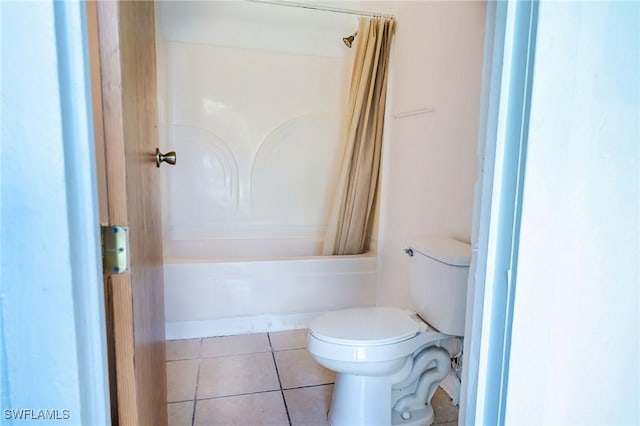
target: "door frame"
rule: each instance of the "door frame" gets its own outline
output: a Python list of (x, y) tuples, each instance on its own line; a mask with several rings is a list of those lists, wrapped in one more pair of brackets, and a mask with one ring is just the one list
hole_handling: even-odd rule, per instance
[(91, 75), (88, 53), (86, 49), (88, 36), (86, 6), (84, 2), (53, 2), (60, 87), (60, 100), (63, 123), (66, 183), (73, 286), (73, 302), (78, 348), (78, 366), (79, 390), (83, 424), (100, 424), (110, 419), (110, 400), (103, 284), (102, 279), (102, 252), (98, 212), (94, 133), (92, 116)]
[(535, 58), (535, 45), (538, 15), (538, 1), (488, 2), (487, 9), (483, 78), (478, 145), (479, 171), (475, 192), (472, 239), (472, 261), (470, 272), (465, 335), (465, 363), (463, 367), (460, 424), (504, 424), (508, 385), (512, 322), (516, 285), (517, 261), (532, 85), (532, 74)]
[(4, 173), (0, 174), (2, 246), (6, 250), (2, 257), (0, 280), (0, 323), (0, 378), (2, 417), (9, 424), (22, 422), (9, 414), (14, 410), (25, 412), (47, 409), (66, 423), (83, 424), (108, 424), (110, 417), (101, 253), (96, 194), (96, 178), (88, 54), (86, 49), (87, 31), (84, 2), (2, 2), (0, 16), (3, 35), (8, 34), (13, 40), (2, 49), (2, 62), (11, 66), (2, 70), (3, 112), (1, 158)]

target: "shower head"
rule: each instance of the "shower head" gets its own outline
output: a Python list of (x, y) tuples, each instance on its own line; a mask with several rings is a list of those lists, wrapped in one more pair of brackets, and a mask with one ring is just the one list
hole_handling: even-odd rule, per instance
[(354, 40), (357, 35), (357, 31), (351, 35), (347, 37), (343, 37), (342, 39), (345, 45), (349, 48), (351, 48)]

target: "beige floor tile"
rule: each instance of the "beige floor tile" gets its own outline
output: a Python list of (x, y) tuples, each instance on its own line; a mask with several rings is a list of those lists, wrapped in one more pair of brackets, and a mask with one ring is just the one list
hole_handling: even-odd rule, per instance
[(439, 387), (436, 391), (431, 401), (432, 408), (434, 409), (434, 424), (439, 424), (451, 422), (456, 422), (457, 424), (459, 407), (457, 405), (453, 404), (447, 393)]
[(333, 385), (317, 386), (285, 390), (284, 394), (291, 421), (292, 426), (328, 426), (327, 415), (330, 406), (333, 389)]
[(307, 329), (300, 329), (298, 330), (291, 330), (275, 332), (270, 332), (269, 335), (272, 347), (274, 351), (297, 349), (307, 348)]
[(166, 360), (173, 360), (196, 359), (200, 357), (201, 339), (197, 338), (198, 339), (174, 340), (166, 341)]
[(280, 388), (271, 352), (262, 353), (202, 359), (198, 384), (197, 399), (209, 398), (241, 394), (275, 390)]
[(168, 426), (191, 426), (192, 424), (194, 405), (194, 401), (186, 401), (188, 402), (168, 403)]
[(199, 360), (182, 360), (180, 361), (169, 361), (166, 363), (167, 369), (167, 396), (168, 402), (173, 402), (193, 400), (195, 396), (195, 391)]
[(270, 392), (203, 400), (198, 400), (196, 404), (195, 420), (194, 424), (199, 426), (222, 425), (255, 426), (284, 426), (289, 425), (281, 391)]
[(333, 383), (335, 379), (335, 373), (321, 366), (314, 360), (306, 349), (297, 349), (299, 350), (280, 351), (274, 353), (275, 358), (279, 374), (283, 389), (298, 387)]
[(258, 333), (254, 334), (247, 334), (230, 336), (212, 337), (203, 339), (202, 358), (211, 357), (235, 355), (263, 352), (267, 352), (271, 350), (267, 336), (267, 333)]

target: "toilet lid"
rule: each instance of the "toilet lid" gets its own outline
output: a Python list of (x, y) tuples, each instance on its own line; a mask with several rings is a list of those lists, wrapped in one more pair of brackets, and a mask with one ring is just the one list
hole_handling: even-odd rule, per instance
[(311, 321), (309, 328), (310, 332), (317, 338), (327, 342), (346, 345), (364, 345), (368, 346), (389, 344), (405, 340), (414, 336), (419, 332), (419, 324), (412, 319), (407, 311), (392, 307), (373, 307), (371, 308), (353, 308), (327, 313)]

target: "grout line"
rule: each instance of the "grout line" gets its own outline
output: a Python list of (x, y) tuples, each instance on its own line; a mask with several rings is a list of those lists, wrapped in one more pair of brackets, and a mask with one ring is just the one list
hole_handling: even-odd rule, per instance
[[(293, 390), (309, 388), (325, 386), (333, 385), (336, 383), (332, 382), (331, 383), (327, 383), (312, 385), (308, 385), (288, 388), (282, 389), (271, 389), (259, 391), (247, 392), (216, 396), (201, 398), (198, 399), (198, 401), (211, 400), (244, 396), (251, 395), (256, 395), (258, 394), (275, 392), (287, 390)], [(170, 403), (189, 402), (192, 400), (184, 400), (182, 401), (173, 401)]]
[(290, 351), (297, 350), (308, 349), (305, 347), (296, 347), (292, 348), (288, 348), (278, 349), (273, 349), (273, 352), (277, 352)]
[(197, 400), (199, 401), (212, 400), (228, 398), (240, 397), (244, 396), (253, 395), (258, 395), (263, 393), (267, 393), (278, 392), (282, 390), (280, 389), (272, 389), (270, 390), (259, 391), (253, 392), (248, 392), (240, 393), (225, 395), (209, 397), (201, 398)]
[(200, 359), (199, 355), (198, 357), (186, 358), (168, 359), (164, 361), (168, 363), (170, 362), (185, 361), (198, 360)]
[(198, 365), (196, 378), (196, 382), (194, 392), (193, 406), (191, 420), (191, 425), (194, 426), (195, 422), (195, 418), (197, 399), (197, 395), (200, 375), (202, 359), (201, 355), (203, 348), (203, 338), (200, 338), (200, 341), (198, 355), (199, 355), (198, 360)]
[(170, 401), (167, 402), (167, 404), (171, 404), (182, 403), (195, 401), (193, 399), (189, 399), (187, 400)]
[(273, 352), (273, 346), (271, 340), (270, 332), (266, 332), (269, 345), (271, 352)]
[(288, 407), (281, 381), (279, 372), (275, 358), (275, 354), (273, 350), (273, 346), (271, 342), (270, 333), (267, 333), (267, 337), (269, 342), (269, 345), (271, 349), (271, 353), (279, 384), (280, 390), (286, 413), (289, 425), (290, 426), (292, 425)]
[(335, 385), (335, 382), (330, 382), (326, 383), (323, 383), (311, 385), (306, 385), (293, 387), (284, 389), (285, 390), (292, 390), (310, 388), (324, 386)]
[(201, 356), (201, 359), (226, 358), (229, 357), (242, 356), (246, 356), (256, 354), (264, 353), (268, 353), (272, 352), (271, 348), (266, 350), (262, 350), (249, 352), (245, 352), (228, 354), (221, 355), (205, 356)]

